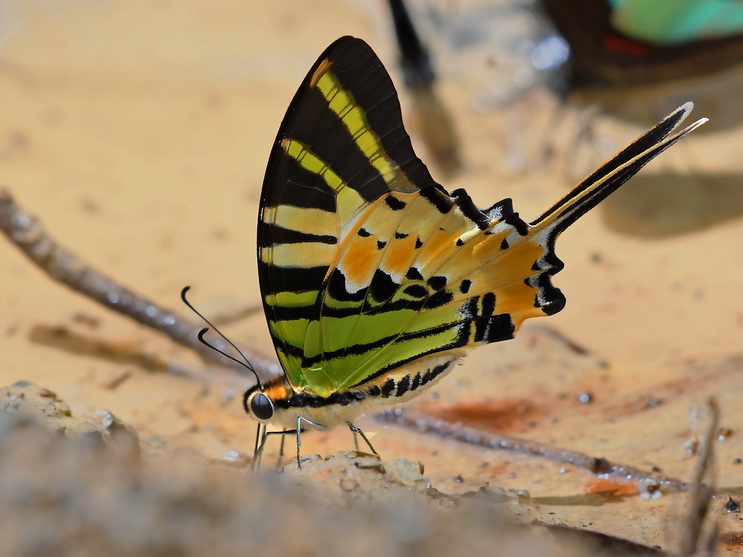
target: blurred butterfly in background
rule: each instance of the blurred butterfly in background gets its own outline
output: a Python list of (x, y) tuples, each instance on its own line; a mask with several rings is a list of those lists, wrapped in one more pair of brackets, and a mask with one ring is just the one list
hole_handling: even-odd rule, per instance
[(554, 253), (554, 243), (561, 232), (623, 184), (647, 162), (707, 120), (702, 119), (674, 135), (670, 135), (691, 111), (691, 102), (679, 108), (589, 176), (535, 221), (526, 222), (513, 210), (510, 198), (480, 210), (462, 188), (450, 193), (432, 179), (425, 165), (416, 157), (403, 125), (396, 91), (384, 66), (365, 41), (345, 36), (329, 46), (312, 67), (289, 106), (272, 149), (261, 194), (258, 227), (258, 262), (260, 289), (270, 333), (284, 374), (267, 380), (260, 380), (244, 394), (244, 410), (259, 422), (254, 462), (258, 460), (268, 435), (267, 423), (283, 428), (274, 433), (296, 434), (299, 466), (300, 433), (308, 428), (324, 429), (346, 424), (356, 433), (355, 418), (413, 398), (445, 377), (455, 362), (475, 346), (512, 338), (526, 318), (555, 314), (563, 308), (566, 300), (550, 279), (564, 266)]
[(642, 0), (575, 0), (569, 3), (558, 0), (541, 0), (543, 7), (570, 45), (572, 80), (575, 86), (622, 86), (642, 84), (653, 84), (663, 81), (709, 75), (741, 63), (743, 59), (743, 3), (727, 0), (680, 0), (653, 2)]

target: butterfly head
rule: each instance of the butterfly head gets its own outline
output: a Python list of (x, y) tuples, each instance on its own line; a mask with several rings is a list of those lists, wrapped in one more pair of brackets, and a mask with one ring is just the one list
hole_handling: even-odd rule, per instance
[(243, 403), (245, 411), (252, 417), (258, 421), (270, 421), (274, 413), (274, 408), (272, 400), (256, 385), (247, 391), (244, 396)]
[(264, 384), (257, 384), (246, 391), (243, 398), (243, 406), (247, 414), (259, 422), (267, 422), (271, 421), (275, 413), (275, 402), (281, 400), (286, 400), (292, 396), (294, 392), (284, 376), (280, 376)]

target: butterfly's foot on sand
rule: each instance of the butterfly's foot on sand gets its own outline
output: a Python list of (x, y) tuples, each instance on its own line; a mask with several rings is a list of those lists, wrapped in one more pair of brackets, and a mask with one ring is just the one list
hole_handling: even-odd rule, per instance
[(371, 451), (374, 455), (379, 456), (378, 452), (374, 448), (365, 434), (361, 429), (349, 422), (348, 424), (349, 429), (354, 433), (354, 437), (355, 448), (358, 452), (359, 448), (357, 437), (359, 434), (366, 443)]

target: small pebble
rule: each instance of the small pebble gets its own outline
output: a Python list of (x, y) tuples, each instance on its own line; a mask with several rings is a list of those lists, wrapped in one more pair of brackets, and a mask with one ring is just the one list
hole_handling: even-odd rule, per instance
[(645, 478), (639, 481), (640, 496), (642, 500), (657, 500), (662, 496), (662, 492), (660, 490), (660, 484), (655, 480), (651, 478)]
[(593, 401), (593, 397), (592, 393), (588, 392), (583, 392), (578, 395), (578, 401), (582, 404), (588, 404), (592, 402)]
[(729, 499), (728, 501), (725, 505), (723, 509), (724, 512), (731, 513), (741, 513), (739, 504), (735, 501), (729, 495)]

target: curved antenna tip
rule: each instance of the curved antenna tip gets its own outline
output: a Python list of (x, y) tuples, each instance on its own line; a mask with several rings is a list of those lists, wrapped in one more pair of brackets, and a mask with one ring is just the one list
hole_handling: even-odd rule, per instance
[[(191, 286), (185, 286), (181, 292), (181, 297), (184, 303), (197, 315), (210, 326), (202, 328), (197, 335), (198, 341), (247, 369), (255, 376), (258, 385), (263, 391), (263, 385), (258, 374), (248, 359), (236, 345), (231, 341), (216, 327), (205, 317), (197, 310), (193, 306), (186, 298), (186, 294)], [(240, 361), (222, 350), (210, 344), (204, 337), (210, 327), (235, 350), (242, 357), (244, 361)]]

